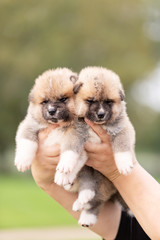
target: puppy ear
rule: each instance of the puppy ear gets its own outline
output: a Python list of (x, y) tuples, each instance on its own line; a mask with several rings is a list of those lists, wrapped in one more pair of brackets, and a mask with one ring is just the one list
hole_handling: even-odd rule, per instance
[(71, 77), (70, 75), (70, 79), (73, 83), (74, 85), (77, 80), (78, 80), (78, 76), (76, 75), (72, 75)]
[(121, 101), (124, 101), (125, 97), (124, 93), (121, 89), (119, 92)]
[(76, 84), (73, 89), (74, 94), (77, 94), (82, 86), (84, 84), (80, 82), (81, 83)]
[(34, 102), (33, 90), (31, 90), (28, 97), (28, 101), (30, 102)]

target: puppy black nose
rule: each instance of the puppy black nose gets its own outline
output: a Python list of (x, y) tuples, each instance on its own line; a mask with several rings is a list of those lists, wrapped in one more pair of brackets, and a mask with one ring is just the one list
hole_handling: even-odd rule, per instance
[(103, 119), (105, 117), (105, 113), (103, 109), (102, 109), (98, 111), (97, 115), (99, 119)]
[(50, 108), (48, 111), (51, 116), (52, 116), (56, 113), (57, 109), (55, 108)]
[(99, 113), (98, 116), (99, 119), (103, 119), (105, 115), (104, 113)]

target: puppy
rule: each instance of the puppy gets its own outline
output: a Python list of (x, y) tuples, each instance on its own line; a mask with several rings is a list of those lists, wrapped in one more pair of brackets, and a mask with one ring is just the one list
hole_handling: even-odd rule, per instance
[[(125, 175), (130, 174), (133, 167), (133, 161), (135, 138), (135, 134), (134, 129), (126, 113), (126, 105), (124, 99), (124, 91), (118, 75), (111, 71), (100, 67), (87, 67), (80, 72), (78, 80), (74, 86), (76, 114), (79, 118), (79, 122), (81, 122), (81, 129), (83, 129), (83, 143), (87, 140), (91, 142), (97, 143), (101, 142), (99, 138), (90, 127), (85, 126), (83, 119), (86, 118), (93, 122), (102, 126), (110, 136), (114, 154), (116, 165), (120, 173)], [(92, 168), (85, 166), (79, 172), (75, 183), (78, 182), (79, 186), (79, 192), (78, 197), (73, 206), (73, 210), (76, 211), (82, 210), (79, 221), (80, 224), (84, 226), (90, 226), (96, 223), (99, 211), (102, 204), (112, 198), (116, 193), (118, 198), (117, 190), (110, 181), (97, 171)], [(126, 204), (124, 204), (125, 208)]]
[[(33, 87), (29, 95), (29, 105), (26, 117), (20, 124), (17, 131), (16, 138), (16, 143), (15, 164), (19, 171), (24, 171), (30, 168), (38, 147), (37, 138), (39, 131), (53, 124), (58, 124), (58, 127), (51, 132), (48, 137), (45, 143), (46, 145), (50, 144), (59, 143), (61, 146), (61, 154), (59, 163), (57, 167), (59, 171), (55, 178), (55, 182), (59, 182), (59, 185), (64, 185), (68, 183), (68, 181), (72, 182), (73, 180), (69, 179), (65, 174), (73, 169), (80, 154), (81, 149), (80, 145), (79, 138), (75, 129), (74, 124), (74, 110), (73, 89), (74, 83), (77, 79), (77, 75), (70, 70), (66, 68), (58, 68), (58, 69), (46, 71), (42, 75), (37, 78)], [(63, 177), (60, 173), (61, 170), (63, 173)], [(70, 164), (67, 162), (70, 161)]]
[[(133, 165), (132, 156), (133, 156), (135, 141), (135, 132), (133, 127), (127, 115), (126, 110), (126, 104), (124, 100), (124, 91), (122, 85), (118, 76), (113, 72), (104, 68), (96, 67), (90, 67), (83, 69), (80, 73), (79, 78), (74, 88), (74, 91), (76, 95), (76, 113), (80, 118), (84, 118), (84, 117), (97, 124), (99, 124), (110, 134), (116, 163), (119, 172), (125, 175), (129, 174), (131, 172)], [(93, 140), (95, 136), (94, 132), (90, 130), (89, 136), (93, 135)]]

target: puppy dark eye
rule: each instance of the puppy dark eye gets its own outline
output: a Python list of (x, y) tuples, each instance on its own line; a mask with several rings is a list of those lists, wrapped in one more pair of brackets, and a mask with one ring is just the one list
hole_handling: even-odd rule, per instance
[(58, 100), (61, 102), (66, 102), (68, 98), (69, 97), (63, 97)]
[(95, 102), (94, 101), (93, 99), (86, 99), (86, 102), (91, 104)]
[(46, 104), (50, 101), (46, 99), (45, 100), (40, 103), (42, 104)]
[(111, 105), (115, 102), (114, 101), (110, 99), (107, 99), (105, 102), (106, 104)]

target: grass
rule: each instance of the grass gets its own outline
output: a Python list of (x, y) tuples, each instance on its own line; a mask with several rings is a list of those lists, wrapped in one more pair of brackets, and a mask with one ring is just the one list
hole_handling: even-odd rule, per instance
[(26, 176), (21, 174), (17, 176), (12, 176), (6, 175), (0, 176), (0, 229), (13, 228), (41, 227), (59, 226), (68, 225), (77, 225), (77, 222), (57, 203), (50, 197), (40, 189), (36, 185), (31, 177)]
[[(1, 175), (0, 178), (0, 229), (15, 228), (40, 227), (69, 226), (77, 226), (77, 222), (56, 202), (50, 197), (40, 189), (37, 187), (32, 177), (29, 177), (24, 174), (17, 175)], [(160, 178), (156, 179), (160, 182)]]

